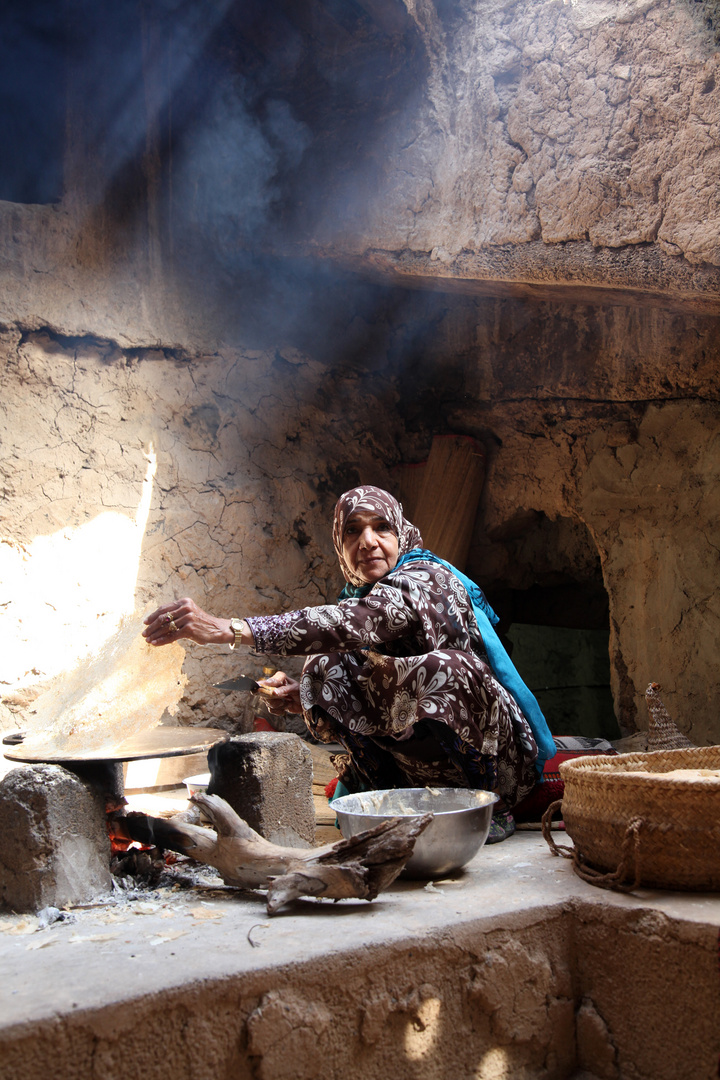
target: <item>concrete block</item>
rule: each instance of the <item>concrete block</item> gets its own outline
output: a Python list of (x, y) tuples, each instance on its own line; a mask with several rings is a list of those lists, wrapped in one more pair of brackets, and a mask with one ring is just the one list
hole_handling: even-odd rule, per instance
[(247, 823), (267, 840), (283, 846), (305, 847), (313, 843), (315, 831), (315, 817), (312, 793), (312, 756), (307, 746), (297, 735), (281, 732), (256, 732), (238, 736), (212, 747), (207, 755), (211, 778), (207, 793), (223, 797)]
[(0, 905), (16, 912), (38, 911), (45, 907), (87, 902), (111, 889), (110, 846), (106, 825), (104, 797), (74, 774), (57, 765), (33, 765), (15, 769), (0, 780)]

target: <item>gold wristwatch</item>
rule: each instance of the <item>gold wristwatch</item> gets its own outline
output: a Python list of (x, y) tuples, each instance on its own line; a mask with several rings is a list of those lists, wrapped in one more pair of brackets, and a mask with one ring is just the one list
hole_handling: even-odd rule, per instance
[(228, 646), (232, 650), (242, 643), (242, 633), (244, 620), (236, 618), (232, 618), (230, 621), (231, 628), (234, 634), (234, 642)]

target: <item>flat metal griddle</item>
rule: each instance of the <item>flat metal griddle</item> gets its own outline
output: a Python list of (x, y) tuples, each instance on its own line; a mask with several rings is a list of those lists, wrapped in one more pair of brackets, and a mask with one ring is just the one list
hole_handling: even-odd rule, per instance
[(67, 762), (120, 762), (165, 757), (173, 757), (205, 752), (216, 743), (227, 740), (228, 733), (214, 729), (201, 729), (173, 727), (158, 727), (127, 739), (117, 745), (79, 754), (59, 751), (34, 753), (30, 750), (23, 749), (23, 741), (3, 745), (2, 753), (10, 760), (31, 764), (61, 764)]

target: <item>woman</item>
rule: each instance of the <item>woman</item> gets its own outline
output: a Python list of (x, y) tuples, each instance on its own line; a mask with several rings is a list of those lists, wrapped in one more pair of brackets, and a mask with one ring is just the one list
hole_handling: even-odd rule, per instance
[(346, 582), (338, 603), (274, 616), (259, 616), (236, 620), (214, 618), (186, 598), (162, 607), (146, 618), (145, 638), (157, 646), (185, 637), (200, 643), (242, 644), (267, 654), (307, 656), (299, 685), (281, 672), (271, 678), (284, 710), (301, 711), (311, 732), (322, 741), (339, 741), (348, 753), (339, 763), (341, 780), (347, 790), (437, 785), (493, 790), (500, 798), (489, 841), (503, 839), (515, 829), (509, 810), (531, 791), (555, 747), (537, 703), (514, 669), (492, 626), (497, 620), (477, 585), (424, 549), (418, 530), (404, 518), (399, 502), (385, 490), (371, 486), (352, 489), (340, 497), (335, 509), (332, 538)]

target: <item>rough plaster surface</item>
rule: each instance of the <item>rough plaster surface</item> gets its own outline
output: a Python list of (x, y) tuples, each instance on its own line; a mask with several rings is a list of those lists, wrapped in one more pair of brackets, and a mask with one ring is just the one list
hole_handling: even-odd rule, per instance
[[(532, 433), (531, 410), (523, 410), (529, 428), (522, 432), (516, 412), (501, 423), (496, 409), (493, 428), (503, 440), (502, 452), (489, 467), (486, 490), (488, 520), (510, 516), (517, 494), (517, 462), (525, 461), (523, 502), (552, 516), (558, 513), (585, 521), (601, 555), (604, 582), (610, 599), (611, 675), (620, 723), (648, 726), (642, 696), (649, 681), (660, 681), (669, 711), (698, 744), (717, 741), (718, 733), (714, 701), (716, 681), (709, 628), (717, 617), (718, 594), (712, 582), (717, 573), (718, 547), (716, 542), (719, 507), (717, 501), (717, 408), (713, 403), (649, 403), (634, 422), (617, 422), (580, 433), (585, 424), (578, 416), (558, 427), (542, 447)], [(481, 548), (473, 565), (481, 570)]]
[[(720, 157), (719, 19), (717, 0), (498, 0), (453, 4), (397, 0), (389, 14), (409, 49), (406, 81), (368, 129), (354, 129), (331, 92), (324, 107), (314, 90), (277, 72), (290, 114), (298, 107), (300, 128), (309, 123), (300, 106), (306, 96), (318, 130), (307, 136), (301, 182), (271, 176), (301, 224), (294, 231), (272, 217), (269, 205), (254, 207), (264, 224), (253, 238), (258, 245), (329, 258), (394, 280), (531, 296), (557, 296), (564, 290), (621, 304), (630, 298), (717, 311), (720, 305), (720, 204), (716, 179)], [(148, 112), (133, 119), (147, 130), (146, 187), (130, 217), (104, 194), (114, 178), (102, 174), (102, 159), (85, 146), (87, 91), (80, 72), (72, 95), (65, 197), (56, 207), (0, 203), (3, 318), (35, 330), (50, 324), (68, 335), (101, 334), (123, 345), (209, 350), (243, 340), (234, 308), (239, 283), (226, 274), (238, 254), (229, 244), (227, 264), (211, 269), (177, 237), (166, 236), (158, 197), (178, 198), (159, 191), (156, 101), (160, 77), (147, 57), (143, 74)], [(342, 33), (323, 49), (310, 35), (300, 45), (311, 64), (335, 63), (346, 52), (349, 71), (361, 43)], [(231, 209), (205, 239), (206, 247), (221, 246), (237, 223)], [(223, 129), (204, 133), (209, 147), (233, 140)], [(195, 207), (178, 207), (176, 229)], [(242, 207), (242, 181), (231, 173), (225, 182), (237, 186)], [(239, 210), (239, 229), (254, 228)], [(389, 56), (395, 45), (392, 30), (384, 47)], [(368, 53), (363, 78), (374, 68)]]
[[(393, 8), (379, 25), (414, 40), (426, 60), (409, 65), (403, 107), (378, 119), (377, 138), (349, 159), (325, 143), (327, 169), (313, 172), (310, 238), (280, 231), (290, 251), (302, 250), (403, 281), (498, 292), (522, 284), (535, 302), (394, 291), (357, 305), (325, 276), (308, 285), (308, 269), (244, 271), (175, 245), (138, 193), (132, 228), (108, 196), (98, 208), (104, 182), (72, 142), (67, 195), (57, 207), (0, 204), (2, 271), (2, 522), (3, 622), (13, 646), (2, 655), (3, 724), (16, 727), (33, 685), (57, 673), (108, 635), (122, 606), (189, 594), (219, 613), (270, 612), (333, 599), (337, 582), (327, 528), (333, 497), (359, 478), (392, 486), (389, 469), (399, 461), (421, 461), (438, 430), (473, 434), (487, 444), (488, 472), (471, 569), (484, 586), (521, 588), (569, 569), (576, 580), (594, 575), (598, 554), (610, 602), (612, 679), (617, 717), (628, 731), (647, 722), (641, 694), (650, 679), (660, 679), (675, 721), (698, 743), (720, 740), (714, 647), (717, 631), (718, 325), (706, 312), (718, 309), (718, 12), (715, 0), (597, 0), (440, 4), (420, 0)], [(234, 666), (225, 652), (191, 648), (185, 665), (191, 680), (181, 718), (249, 727), (248, 700), (208, 689)], [(152, 446), (158, 463), (145, 518), (141, 516)], [(538, 302), (565, 291), (583, 304)], [(83, 129), (78, 87), (70, 128)]]
[[(123, 603), (159, 603), (186, 594), (219, 614), (265, 613), (325, 601), (341, 584), (332, 550), (329, 523), (335, 493), (358, 480), (359, 471), (387, 483), (378, 448), (401, 423), (390, 411), (395, 398), (390, 379), (381, 375), (366, 407), (350, 415), (344, 403), (368, 381), (354, 372), (333, 371), (290, 348), (281, 353), (245, 353), (195, 358), (152, 352), (126, 354), (112, 344), (60, 343), (49, 336), (8, 334), (4, 340), (0, 418), (3, 448), (1, 471), (5, 495), (2, 516), (3, 583), (9, 601), (3, 608), (4, 634), (11, 645), (4, 651), (3, 694), (59, 673), (61, 655), (68, 665), (103, 640)], [(248, 696), (213, 691), (210, 684), (238, 672), (238, 656), (225, 649), (189, 647), (184, 668), (195, 680), (185, 700), (189, 709), (222, 722), (244, 712)], [(137, 547), (120, 532), (135, 522), (151, 443), (159, 460), (146, 527)], [(262, 660), (240, 661), (259, 675)], [(110, 538), (121, 534), (121, 547), (110, 546)], [(25, 712), (13, 725), (33, 722)], [(109, 520), (109, 536), (99, 529)]]
[[(720, 207), (715, 179), (720, 158), (720, 84), (717, 47), (718, 13), (716, 4), (644, 0), (518, 3), (510, 0), (440, 7), (427, 0), (407, 5), (425, 45), (430, 64), (426, 89), (415, 114), (405, 114), (395, 142), (389, 142), (384, 180), (369, 205), (352, 208), (344, 234), (329, 218), (328, 252), (335, 245), (365, 259), (368, 264), (409, 275), (534, 282), (540, 285), (559, 281), (692, 294), (692, 266), (720, 264)], [(717, 275), (704, 283), (717, 295)], [(597, 260), (599, 251), (622, 253)]]
[[(712, 639), (718, 603), (717, 486), (718, 455), (717, 320), (626, 310), (467, 301), (448, 305), (436, 328), (438, 352), (450, 357), (442, 373), (456, 396), (447, 413), (450, 427), (484, 437), (488, 450), (487, 475), (469, 570), (488, 588), (503, 580), (519, 588), (574, 563), (580, 580), (589, 570), (589, 554), (571, 523), (583, 522), (600, 554), (603, 579), (610, 601), (612, 677), (617, 715), (622, 725), (647, 727), (647, 715), (642, 696), (649, 680), (661, 682), (671, 713), (698, 744), (719, 741)], [(563, 530), (546, 523), (533, 531), (530, 511), (542, 511), (548, 520), (568, 519)], [(433, 392), (432, 374), (421, 367), (416, 376), (419, 397)], [(520, 541), (498, 543), (515, 532)]]
[[(469, 570), (488, 589), (593, 578), (599, 561), (610, 602), (612, 679), (617, 716), (626, 730), (648, 725), (643, 693), (649, 681), (660, 680), (671, 716), (699, 745), (720, 739), (715, 651), (718, 621), (718, 340), (716, 318), (629, 309), (552, 305), (409, 294), (364, 328), (383, 342), (370, 369), (357, 345), (357, 317), (335, 333), (334, 367), (295, 347), (194, 356), (171, 351), (122, 350), (111, 343), (75, 342), (46, 333), (5, 332), (0, 405), (4, 498), (0, 555), (6, 560), (3, 677), (4, 727), (30, 725), (33, 687), (63, 669), (59, 658), (75, 659), (109, 633), (121, 602), (160, 602), (185, 593), (219, 614), (265, 613), (333, 600), (340, 582), (330, 542), (330, 513), (335, 496), (360, 478), (392, 487), (391, 465), (423, 458), (438, 428), (475, 434), (488, 449), (487, 475)], [(184, 667), (191, 679), (179, 719), (249, 729), (249, 703), (244, 695), (219, 695), (210, 685), (237, 671), (238, 658), (227, 650), (189, 646)], [(138, 541), (136, 522), (151, 442), (158, 456), (145, 529)], [(104, 522), (135, 537), (121, 548), (133, 556), (121, 566), (99, 529)], [(240, 665), (258, 675), (262, 661), (245, 656)]]
[(49, 905), (59, 907), (93, 900), (111, 888), (109, 865), (110, 846), (107, 834), (104, 797), (65, 769), (50, 764), (16, 768), (0, 782), (0, 907), (18, 912), (37, 911)]
[(421, 883), (397, 883), (374, 904), (303, 902), (268, 921), (256, 895), (169, 894), (119, 908), (77, 913), (77, 922), (39, 931), (15, 918), (1, 921), (0, 950), (4, 974), (0, 1020), (0, 1075), (17, 1080), (78, 1076), (155, 1080), (170, 1074), (210, 1080), (216, 1076), (262, 1077), (471, 1078), (475, 1080), (556, 1080), (591, 1075), (601, 1080), (712, 1080), (720, 1048), (716, 1022), (720, 993), (717, 971), (718, 901), (714, 896), (649, 893), (616, 897), (577, 880), (567, 861), (552, 858), (539, 835), (518, 834), (510, 842), (482, 851), (463, 876), (425, 888)]
[[(525, 283), (527, 297), (582, 295), (582, 306), (393, 293), (352, 314), (335, 311), (330, 277), (292, 292), (276, 265), (234, 277), (238, 265), (179, 247), (157, 224), (152, 117), (148, 113), (148, 186), (128, 219), (83, 139), (82, 69), (72, 95), (67, 194), (57, 207), (0, 203), (2, 362), (1, 426), (3, 625), (12, 647), (2, 653), (3, 725), (17, 727), (34, 684), (57, 673), (108, 635), (122, 606), (189, 593), (221, 614), (286, 609), (333, 598), (336, 582), (327, 524), (334, 495), (359, 478), (391, 485), (389, 466), (423, 458), (436, 431), (471, 433), (485, 441), (490, 463), (471, 569), (483, 585), (523, 587), (564, 567), (584, 579), (599, 552), (611, 609), (611, 655), (616, 713), (627, 730), (646, 725), (642, 693), (649, 680), (661, 678), (673, 718), (698, 743), (720, 740), (717, 677), (717, 321), (696, 312), (718, 310), (718, 9), (714, 0), (596, 0), (443, 4), (417, 0), (378, 17), (392, 52), (395, 34), (410, 35), (426, 59), (406, 66), (411, 84), (356, 153), (325, 143), (327, 169), (311, 170), (310, 237), (287, 236), (287, 246), (407, 281), (501, 291)], [(249, 726), (249, 707), (239, 696), (220, 698), (207, 688), (231, 668), (227, 653), (192, 649), (186, 662), (191, 683), (181, 718)], [(140, 513), (151, 442), (158, 459), (146, 521)], [(517, 537), (537, 513), (547, 522), (518, 551)], [(332, 94), (321, 129), (354, 131), (336, 123)], [(147, 61), (142, 73), (152, 100), (153, 72)], [(321, 291), (329, 303), (307, 316)], [(622, 306), (645, 297), (654, 307)]]

